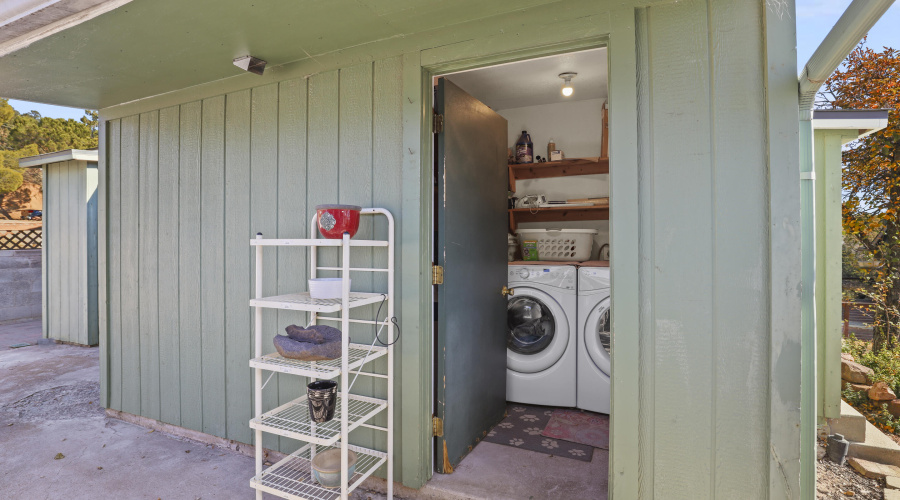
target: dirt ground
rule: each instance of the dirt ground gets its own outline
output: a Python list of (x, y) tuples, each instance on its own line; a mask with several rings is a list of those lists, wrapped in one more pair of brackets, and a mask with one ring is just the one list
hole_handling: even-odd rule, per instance
[(827, 456), (817, 461), (817, 500), (845, 500), (849, 498), (867, 500), (883, 500), (883, 487), (879, 481), (862, 476), (848, 464), (840, 465), (832, 461)]

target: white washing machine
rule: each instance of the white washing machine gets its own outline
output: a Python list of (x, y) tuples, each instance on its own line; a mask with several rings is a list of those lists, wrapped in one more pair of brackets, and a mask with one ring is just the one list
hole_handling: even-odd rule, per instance
[(508, 298), (507, 333), (507, 400), (513, 402), (542, 405), (572, 407), (576, 404), (576, 334), (577, 272), (575, 266), (547, 266), (525, 265), (521, 266), (510, 266), (508, 270), (508, 286), (514, 290), (514, 295)]
[(610, 300), (610, 275), (609, 268), (596, 268), (582, 267), (578, 271), (577, 370), (577, 407), (594, 412), (610, 414), (611, 365), (610, 359), (611, 341)]

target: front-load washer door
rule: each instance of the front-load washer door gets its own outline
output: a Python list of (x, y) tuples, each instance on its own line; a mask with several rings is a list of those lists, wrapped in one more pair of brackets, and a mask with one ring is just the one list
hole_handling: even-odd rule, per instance
[(610, 366), (611, 338), (612, 334), (611, 330), (610, 311), (610, 298), (606, 297), (595, 306), (585, 320), (584, 329), (584, 347), (590, 358), (597, 367), (608, 376), (611, 374)]
[(546, 370), (559, 361), (565, 352), (570, 336), (566, 314), (556, 300), (548, 294), (538, 289), (516, 286), (515, 291), (516, 295), (509, 298), (507, 312), (507, 368), (522, 373), (534, 373)]

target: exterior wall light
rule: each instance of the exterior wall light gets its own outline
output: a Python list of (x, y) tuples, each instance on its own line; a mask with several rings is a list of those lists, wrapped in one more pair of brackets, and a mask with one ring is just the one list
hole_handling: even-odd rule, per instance
[(259, 75), (263, 74), (267, 62), (263, 60), (249, 55), (236, 58), (232, 61), (234, 65), (246, 71)]
[(577, 73), (571, 72), (568, 72), (557, 75), (565, 81), (562, 87), (561, 92), (564, 97), (569, 97), (573, 95), (573, 88), (571, 84), (571, 80), (577, 76)]

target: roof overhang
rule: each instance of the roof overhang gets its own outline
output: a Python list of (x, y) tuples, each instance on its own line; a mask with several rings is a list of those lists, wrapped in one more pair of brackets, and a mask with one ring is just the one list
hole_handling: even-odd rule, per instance
[(813, 128), (817, 130), (857, 130), (859, 139), (887, 127), (890, 109), (855, 109), (849, 110), (815, 109), (813, 113), (812, 122)]
[(20, 168), (32, 168), (41, 167), (48, 164), (56, 163), (74, 160), (93, 162), (98, 162), (99, 155), (98, 150), (83, 150), (72, 149), (28, 157), (20, 158), (18, 162)]
[[(363, 63), (373, 59), (376, 46), (390, 46), (396, 55), (416, 44), (447, 44), (465, 40), (472, 34), (459, 27), (473, 21), (500, 22), (521, 11), (540, 8), (549, 13), (559, 8), (560, 0), (455, 0), (451, 2), (412, 0), (267, 0), (259, 3), (242, 0), (136, 0), (0, 56), (0, 96), (57, 105), (99, 109), (226, 79), (247, 79), (258, 84), (269, 82), (284, 66), (301, 67), (304, 74), (323, 72), (339, 54), (351, 54), (345, 58)], [(232, 65), (234, 59), (249, 54), (268, 62), (264, 76), (251, 75)]]

